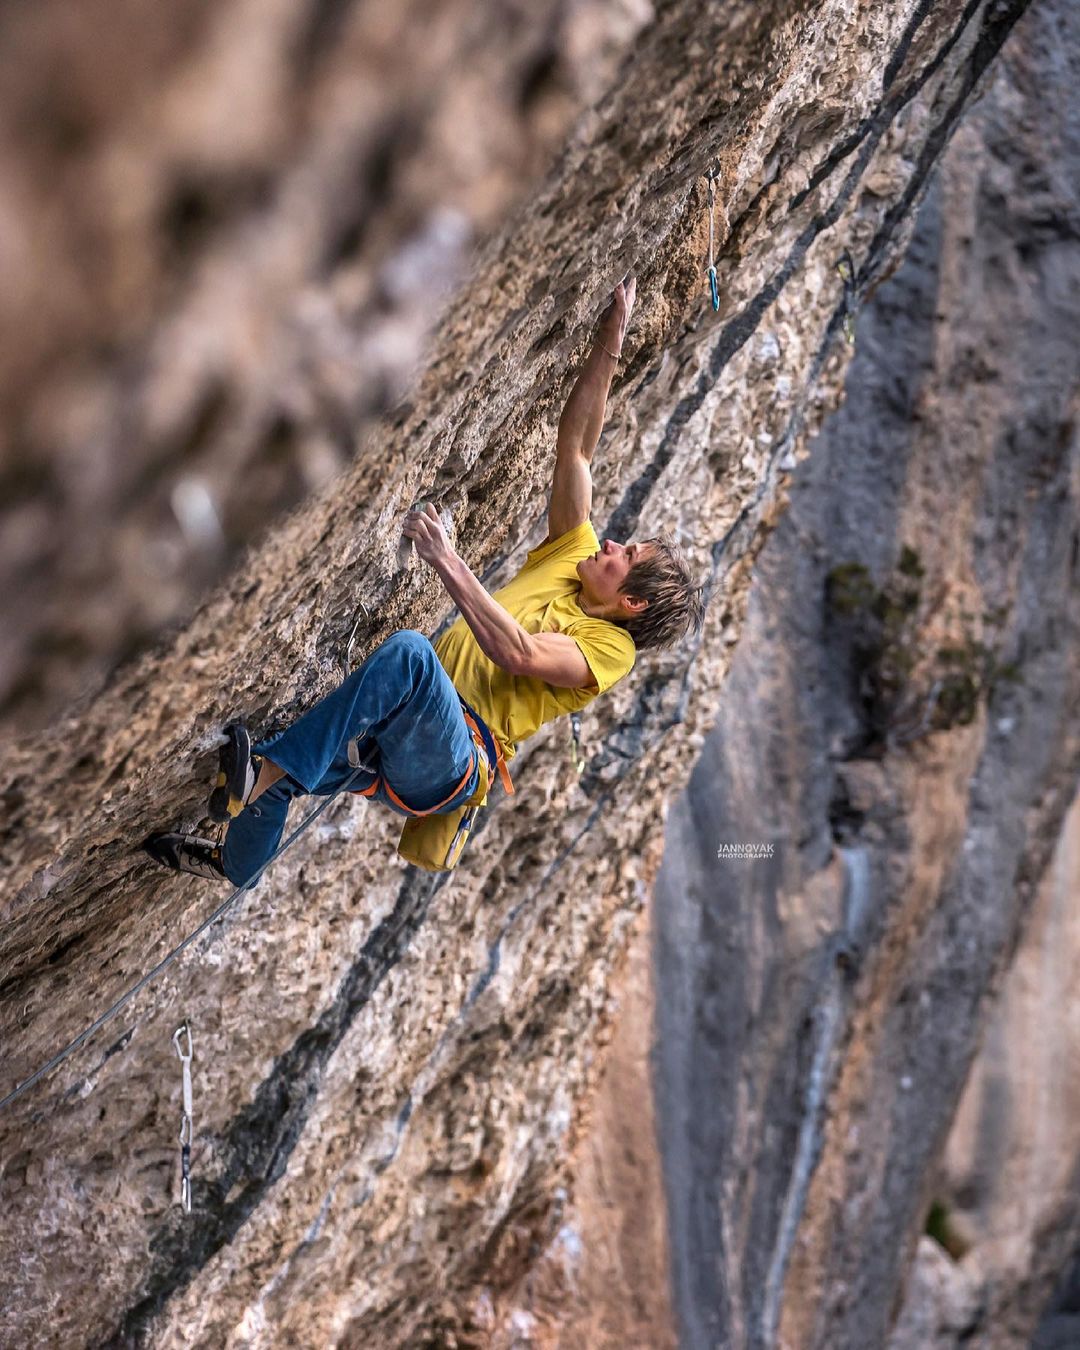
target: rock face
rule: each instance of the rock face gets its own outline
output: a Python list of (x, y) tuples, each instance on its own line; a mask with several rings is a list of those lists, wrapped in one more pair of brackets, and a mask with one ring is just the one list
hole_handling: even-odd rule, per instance
[[(1038, 1109), (1013, 1071), (1006, 1089), (998, 1075), (1005, 1040), (1051, 1102), (1064, 1088), (1051, 1047), (1068, 1034), (1068, 995), (1025, 993), (1026, 1026), (998, 1021), (950, 1140), (950, 1128), (990, 1007), (1026, 922), (1054, 944), (1059, 983), (1069, 960), (1069, 927), (1033, 904), (1076, 787), (1080, 753), (1080, 439), (1077, 432), (1080, 301), (1080, 21), (1074, 6), (1034, 8), (1010, 39), (991, 90), (955, 137), (904, 264), (861, 315), (844, 408), (828, 423), (792, 482), (790, 509), (759, 558), (744, 631), (687, 796), (671, 813), (657, 892), (659, 1057), (657, 1092), (670, 1211), (674, 1293), (684, 1346), (840, 1348), (1026, 1347), (1054, 1281), (1069, 1265), (1080, 1214), (1075, 1127), (1061, 1128), (1067, 1100)], [(935, 1200), (971, 1252), (965, 1269), (925, 1237), (903, 1317), (890, 1341), (911, 1260)], [(724, 845), (772, 845), (769, 858), (737, 860)], [(1021, 1115), (1053, 1133), (1033, 1138)]]
[(677, 1350), (678, 1342), (668, 1279), (667, 1218), (650, 1083), (652, 1057), (661, 1049), (653, 1043), (655, 1011), (651, 970), (653, 905), (647, 903), (630, 941), (624, 970), (612, 972), (613, 1019), (610, 1040), (603, 1050), (603, 1074), (581, 1123), (578, 1146), (566, 1164), (573, 1180), (567, 1193), (561, 1192), (560, 1227), (519, 1284), (490, 1305), (490, 1320), (483, 1343), (491, 1346), (542, 1345), (565, 1350), (597, 1350), (601, 1347), (646, 1347), (650, 1350)]
[[(523, 747), (514, 764), (518, 795), (491, 811), (450, 881), (416, 873), (393, 857), (396, 819), (339, 800), (227, 917), (55, 1071), (1, 1110), (3, 1339), (67, 1344), (440, 1346), (495, 1335), (492, 1313), (561, 1226), (561, 1195), (612, 1012), (610, 984), (659, 863), (665, 799), (705, 740), (740, 632), (750, 575), (809, 432), (836, 401), (849, 355), (843, 332), (852, 310), (898, 254), (933, 166), (1025, 3), (745, 4), (681, 3), (651, 15), (597, 9), (577, 70), (647, 20), (596, 105), (580, 118), (520, 208), (496, 222), (528, 166), (498, 179), (496, 154), (469, 155), (472, 125), (449, 119), (474, 183), (495, 175), (484, 234), (408, 395), (342, 470), (269, 531), (180, 629), (114, 670), (104, 686), (4, 755), (3, 1091), (43, 1064), (201, 921), (221, 897), (214, 888), (154, 872), (132, 847), (151, 828), (197, 820), (221, 722), (238, 711), (262, 734), (306, 707), (333, 683), (362, 598), (356, 658), (400, 626), (430, 631), (445, 614), (444, 594), (424, 569), (395, 567), (401, 513), (423, 490), (452, 517), (463, 557), (493, 587), (541, 537), (555, 419), (599, 305), (628, 264), (640, 269), (639, 303), (596, 469), (596, 523), (615, 536), (672, 528), (715, 587), (701, 642), (648, 658), (585, 719), (589, 769), (576, 779), (560, 726)], [(390, 400), (341, 366), (379, 332), (370, 276), (406, 231), (375, 173), (370, 224), (345, 221), (337, 255), (321, 244), (282, 271), (226, 231), (224, 262), (177, 283), (177, 303), (213, 298), (206, 329), (174, 326), (168, 353), (222, 340), (221, 286), (235, 275), (247, 296), (273, 275), (281, 299), (264, 324), (242, 298), (228, 313), (264, 335), (307, 311), (312, 256), (358, 263), (314, 290), (314, 306), (332, 305), (328, 344), (295, 333), (280, 364), (263, 365), (258, 344), (218, 363), (254, 370), (236, 423), (177, 395), (158, 449), (176, 519), (207, 522), (205, 495), (173, 496), (188, 434), (240, 500), (248, 454), (285, 386), (314, 445)], [(930, 868), (915, 900), (853, 914), (856, 942), (901, 922), (881, 948), (899, 965), (956, 841), (935, 813), (976, 765), (984, 720), (914, 746), (895, 792), (913, 794), (935, 772), (917, 818)], [(856, 1046), (882, 1007), (857, 981), (824, 985), (814, 905), (792, 909), (795, 950), (782, 1005), (812, 1008), (828, 987), (826, 1019), (755, 1083), (778, 1099), (833, 1050), (847, 1009)], [(1062, 441), (1038, 437), (1044, 471), (1022, 442), (1002, 483), (1039, 489), (1016, 501), (1015, 531), (1045, 511), (1043, 554), (977, 588), (1021, 602), (1018, 635), (1052, 615), (1022, 588), (1068, 575)], [(844, 1189), (832, 1166), (807, 1177), (805, 1271), (789, 1261), (790, 1221), (763, 1286), (777, 1330), (789, 1338), (842, 1316), (825, 1298), (827, 1207), (815, 1188)], [(192, 1215), (172, 1204), (181, 1079), (170, 1037), (185, 1016), (194, 1030), (196, 1126)], [(816, 827), (797, 853), (832, 928), (840, 927), (824, 781), (801, 806)], [(784, 1202), (783, 1170), (752, 1154), (756, 1143), (782, 1158), (801, 1138), (792, 1113), (779, 1131), (742, 1119), (740, 1167), (762, 1167), (761, 1232)], [(1064, 713), (1053, 747), (1023, 743), (1032, 796), (1060, 791), (1071, 749)], [(703, 298), (708, 170), (716, 170), (717, 316)], [(1061, 643), (1031, 641), (1021, 660), (1033, 688), (1062, 665)], [(959, 1007), (950, 1070), (959, 1083), (982, 984)], [(123, 394), (121, 372), (104, 368), (98, 396), (70, 400), (89, 421)], [(450, 108), (461, 78), (448, 57), (418, 87)], [(992, 968), (1018, 920), (1005, 904), (979, 950)], [(856, 810), (878, 765), (854, 754), (845, 780)], [(288, 193), (261, 206), (271, 242), (289, 231)], [(299, 201), (332, 213), (304, 174), (320, 156), (298, 147)], [(13, 669), (46, 680), (61, 658), (17, 650)], [(355, 115), (361, 140), (398, 111), (391, 97)], [(86, 656), (82, 672), (126, 648), (126, 620)], [(203, 71), (199, 107), (233, 87), (228, 65)], [(409, 365), (424, 325), (412, 309), (394, 379)], [(1010, 832), (1002, 857), (985, 857), (987, 885), (1021, 851)], [(493, 80), (505, 8), (484, 32)], [(863, 896), (861, 843), (850, 844), (853, 904)], [(1045, 799), (1024, 839), (1049, 832), (1055, 807)], [(410, 60), (392, 27), (371, 50)], [(60, 678), (35, 707), (59, 709), (71, 687)], [(127, 594), (108, 559), (94, 590)], [(134, 504), (137, 537), (153, 536), (152, 512)], [(854, 716), (839, 730), (857, 751), (866, 730)], [(879, 1262), (882, 1289), (901, 1266), (897, 1252)], [(270, 485), (258, 516), (290, 498)], [(529, 129), (512, 121), (503, 133), (519, 148)], [(353, 11), (320, 5), (324, 25)], [(1002, 336), (1000, 363), (1023, 365)], [(46, 464), (59, 431), (40, 439)], [(881, 485), (865, 477), (868, 510)]]
[(1074, 1255), (1080, 1235), (1080, 1193), (1077, 1186), (1077, 1161), (1080, 1156), (1080, 1009), (1071, 995), (1080, 965), (1080, 919), (1074, 899), (1080, 892), (1080, 795), (1073, 801), (1050, 865), (1043, 878), (1000, 995), (988, 1017), (979, 1052), (964, 1089), (934, 1185), (934, 1238), (922, 1237), (892, 1346), (947, 1349), (967, 1345), (1063, 1350), (1080, 1343), (1080, 1320)]

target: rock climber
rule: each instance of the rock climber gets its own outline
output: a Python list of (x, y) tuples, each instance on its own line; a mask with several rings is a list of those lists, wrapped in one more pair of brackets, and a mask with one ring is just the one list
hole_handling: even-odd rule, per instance
[(153, 833), (142, 845), (154, 860), (169, 868), (242, 886), (253, 883), (279, 845), (291, 799), (302, 794), (329, 795), (343, 787), (360, 766), (353, 790), (408, 817), (398, 851), (421, 866), (443, 871), (456, 826), (470, 804), (483, 802), (497, 772), (512, 793), (506, 765), (517, 745), (554, 717), (579, 710), (630, 672), (638, 650), (671, 646), (704, 621), (703, 587), (693, 580), (676, 545), (664, 535), (637, 542), (599, 541), (591, 523), (591, 460), (603, 426), (608, 393), (635, 300), (636, 280), (630, 276), (617, 286), (560, 418), (546, 540), (530, 553), (511, 583), (490, 595), (454, 549), (433, 506), (409, 511), (403, 528), (420, 558), (437, 572), (461, 615), (435, 643), (409, 629), (391, 635), (340, 685), (285, 730), (254, 745), (242, 722), (229, 725), (207, 814), (229, 824), (223, 844), (189, 833)]

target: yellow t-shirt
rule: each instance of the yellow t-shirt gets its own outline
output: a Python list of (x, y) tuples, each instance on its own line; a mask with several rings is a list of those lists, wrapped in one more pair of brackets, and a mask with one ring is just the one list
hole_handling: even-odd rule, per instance
[(580, 647), (599, 688), (558, 688), (532, 676), (513, 676), (496, 665), (484, 654), (464, 619), (460, 617), (434, 644), (437, 655), (458, 692), (479, 714), (502, 743), (507, 759), (512, 757), (517, 744), (535, 733), (543, 724), (564, 713), (578, 711), (633, 669), (636, 646), (626, 629), (614, 623), (586, 615), (577, 602), (581, 584), (575, 564), (595, 554), (600, 544), (591, 522), (586, 522), (530, 551), (522, 568), (512, 581), (491, 595), (530, 633), (553, 631), (569, 634)]

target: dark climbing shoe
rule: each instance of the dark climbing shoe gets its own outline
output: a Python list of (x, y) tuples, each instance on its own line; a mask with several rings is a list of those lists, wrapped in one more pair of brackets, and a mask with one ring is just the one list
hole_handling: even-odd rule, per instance
[(228, 880), (221, 865), (221, 847), (210, 840), (193, 835), (174, 832), (156, 832), (147, 837), (142, 846), (145, 852), (156, 862), (175, 871), (184, 872), (214, 880)]
[(240, 813), (246, 805), (259, 773), (261, 757), (252, 755), (250, 735), (242, 723), (233, 723), (225, 728), (226, 741), (220, 752), (217, 782), (209, 798), (207, 815), (216, 822), (226, 822)]

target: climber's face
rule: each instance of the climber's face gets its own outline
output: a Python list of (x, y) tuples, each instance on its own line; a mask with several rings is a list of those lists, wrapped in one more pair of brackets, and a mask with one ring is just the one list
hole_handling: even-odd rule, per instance
[(620, 592), (632, 566), (652, 553), (655, 547), (649, 543), (641, 544), (634, 542), (624, 545), (606, 538), (595, 555), (579, 562), (576, 569), (581, 581), (580, 605), (585, 611), (595, 617), (626, 619), (642, 613), (649, 601)]

